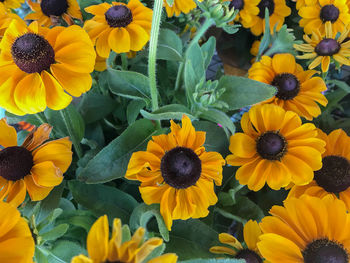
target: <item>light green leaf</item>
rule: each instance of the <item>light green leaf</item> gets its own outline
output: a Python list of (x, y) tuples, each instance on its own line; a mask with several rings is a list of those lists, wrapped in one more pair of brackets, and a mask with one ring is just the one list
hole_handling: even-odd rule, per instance
[(183, 115), (187, 115), (191, 120), (195, 119), (195, 118), (191, 113), (189, 109), (183, 105), (179, 104), (171, 104), (162, 107), (155, 111), (151, 113), (141, 110), (141, 113), (143, 117), (151, 120), (170, 120), (172, 119), (181, 120)]
[(232, 134), (236, 133), (235, 132), (235, 127), (232, 120), (223, 112), (219, 110), (214, 109), (210, 109), (200, 114), (200, 118), (202, 118), (213, 122), (221, 125), (226, 129)]
[(181, 61), (183, 60), (182, 51), (183, 48), (181, 39), (178, 36), (174, 31), (167, 29), (161, 29), (158, 43), (157, 58), (157, 59), (170, 60), (177, 61)]
[(69, 227), (69, 225), (67, 224), (60, 224), (48, 231), (43, 233), (39, 233), (43, 240), (46, 241), (56, 240), (57, 239), (64, 235), (67, 231)]

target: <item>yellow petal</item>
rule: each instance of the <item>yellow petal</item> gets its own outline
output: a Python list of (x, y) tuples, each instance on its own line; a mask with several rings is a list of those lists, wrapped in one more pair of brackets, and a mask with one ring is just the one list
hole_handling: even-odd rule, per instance
[(93, 225), (90, 230), (88, 234), (87, 241), (87, 249), (90, 257), (93, 261), (94, 262), (103, 262), (107, 259), (108, 253), (108, 239), (109, 235), (108, 220), (106, 215), (104, 215), (99, 218)]
[(62, 171), (51, 162), (49, 161), (45, 161), (47, 162), (43, 162), (35, 164), (34, 165), (31, 171), (34, 180), (37, 185), (47, 187), (51, 187), (59, 185), (62, 182), (63, 178)]
[(4, 147), (16, 146), (17, 144), (17, 134), (15, 128), (7, 124), (6, 119), (4, 118), (0, 120), (0, 132), (1, 130), (0, 139), (0, 145)]

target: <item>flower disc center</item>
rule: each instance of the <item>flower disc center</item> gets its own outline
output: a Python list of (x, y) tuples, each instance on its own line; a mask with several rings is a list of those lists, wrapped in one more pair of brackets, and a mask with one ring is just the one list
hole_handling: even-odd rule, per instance
[(201, 173), (201, 161), (196, 153), (192, 149), (183, 147), (175, 147), (166, 153), (163, 157), (161, 161), (161, 170), (162, 176), (165, 182), (169, 185), (177, 189), (184, 189), (189, 187), (193, 185), (197, 182), (200, 177)]
[(274, 0), (261, 0), (259, 4), (258, 5), (259, 11), (260, 9), (258, 16), (263, 19), (265, 18), (265, 9), (267, 8), (269, 12), (269, 16), (271, 16), (273, 14), (275, 7), (275, 5)]
[(306, 249), (303, 252), (304, 262), (307, 263), (347, 263), (349, 259), (349, 255), (342, 245), (330, 240), (326, 239), (319, 239), (313, 241), (307, 245)]
[(331, 56), (338, 53), (341, 47), (339, 43), (334, 39), (330, 38), (325, 38), (319, 42), (315, 48), (315, 52), (320, 56)]
[(257, 140), (257, 151), (260, 155), (262, 158), (270, 160), (280, 160), (286, 152), (287, 144), (286, 140), (279, 133), (275, 131), (268, 131), (261, 135)]
[(12, 46), (11, 51), (13, 59), (16, 65), (23, 71), (27, 73), (39, 73), (50, 68), (50, 65), (55, 62), (55, 54), (53, 49), (49, 42), (41, 36), (33, 33), (26, 33), (15, 40)]
[(276, 95), (277, 98), (284, 100), (289, 100), (294, 98), (299, 93), (300, 89), (300, 85), (299, 81), (293, 74), (287, 73), (284, 73), (276, 75), (271, 84), (276, 87), (277, 87), (278, 91)]
[(237, 259), (243, 259), (247, 262), (245, 263), (262, 263), (262, 260), (260, 256), (255, 252), (249, 249), (243, 249), (238, 252), (235, 257)]
[(338, 193), (346, 190), (350, 185), (350, 165), (349, 160), (343, 157), (339, 156), (335, 156), (327, 156), (322, 159), (323, 167), (319, 170), (314, 172), (315, 180), (320, 187), (324, 188), (327, 192)]
[(125, 27), (131, 23), (133, 19), (132, 13), (130, 9), (126, 6), (122, 5), (115, 5), (108, 9), (106, 13), (105, 14), (105, 18), (108, 24), (112, 27)]
[(31, 152), (25, 148), (17, 146), (7, 147), (0, 151), (0, 176), (7, 180), (16, 181), (22, 179), (29, 174), (33, 166), (33, 158)]
[(329, 21), (333, 23), (339, 18), (339, 13), (340, 15), (339, 9), (332, 4), (328, 5), (326, 5), (322, 7), (320, 14), (321, 21), (322, 20), (325, 24), (325, 22)]
[(236, 10), (242, 10), (244, 6), (244, 1), (242, 0), (231, 0), (231, 2), (229, 6), (230, 8), (234, 8)]
[(42, 12), (47, 16), (60, 16), (67, 12), (68, 7), (68, 3), (67, 0), (42, 0), (40, 4)]

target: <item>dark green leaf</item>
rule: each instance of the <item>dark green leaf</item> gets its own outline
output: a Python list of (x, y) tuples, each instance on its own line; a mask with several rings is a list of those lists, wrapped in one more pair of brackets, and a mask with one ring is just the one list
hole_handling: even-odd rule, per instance
[(223, 112), (219, 110), (214, 109), (210, 109), (206, 111), (202, 113), (201, 112), (200, 118), (201, 118), (212, 121), (213, 122), (221, 125), (225, 128), (229, 130), (231, 134), (234, 134), (235, 130), (235, 127), (232, 120)]
[(135, 122), (135, 121), (140, 113), (140, 110), (144, 108), (146, 105), (145, 101), (141, 100), (133, 100), (128, 104), (127, 109), (127, 117), (128, 123), (129, 125)]
[(330, 80), (329, 81), (328, 79), (327, 84), (333, 84), (338, 87), (349, 93), (350, 93), (350, 87), (346, 82), (334, 79)]

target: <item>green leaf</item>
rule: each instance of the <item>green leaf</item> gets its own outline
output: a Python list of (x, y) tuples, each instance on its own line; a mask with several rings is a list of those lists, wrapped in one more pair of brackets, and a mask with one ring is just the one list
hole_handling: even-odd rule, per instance
[(346, 82), (334, 79), (330, 80), (329, 81), (328, 79), (327, 84), (333, 84), (338, 87), (349, 93), (350, 93), (350, 87)]
[(193, 100), (193, 95), (192, 95), (195, 90), (196, 85), (198, 84), (200, 80), (197, 79), (196, 76), (195, 72), (192, 65), (193, 65), (191, 61), (189, 60), (190, 61), (186, 61), (184, 71), (184, 81), (186, 89), (186, 93), (187, 97)]
[(141, 119), (129, 126), (121, 135), (111, 142), (104, 148), (92, 159), (88, 163), (80, 172), (77, 179), (90, 183), (101, 183), (110, 181), (124, 176), (132, 153), (141, 150), (145, 149), (146, 144), (151, 137), (156, 134), (156, 126), (150, 121), (145, 119)]
[(59, 208), (56, 208), (41, 221), (37, 226), (37, 228), (39, 232), (43, 229), (50, 226), (56, 219), (58, 217), (62, 214), (63, 210)]
[(83, 210), (73, 210), (69, 211), (64, 211), (56, 221), (58, 223), (66, 223), (75, 226), (83, 228), (88, 233), (92, 225), (95, 221), (96, 219), (92, 214), (91, 212)]
[(156, 218), (159, 230), (159, 234), (160, 233), (162, 237), (166, 242), (169, 241), (169, 232), (166, 226), (162, 216), (160, 213), (159, 208), (159, 204), (157, 204), (147, 205), (143, 203), (136, 207), (131, 215), (129, 224), (132, 231), (134, 231), (140, 227), (146, 228), (147, 224), (151, 219), (152, 217)]
[(223, 112), (219, 110), (214, 109), (210, 109), (200, 114), (200, 118), (202, 118), (213, 122), (221, 125), (226, 129), (232, 134), (234, 134), (235, 130), (235, 127), (232, 120)]
[(259, 51), (257, 57), (257, 61), (261, 59), (260, 58), (263, 54), (263, 53), (269, 46), (272, 40), (272, 35), (271, 37), (269, 18), (270, 20), (269, 12), (268, 8), (265, 8), (265, 23), (264, 28), (265, 26), (265, 32), (262, 39), (261, 38), (261, 42), (259, 46)]
[(168, 120), (172, 119), (181, 120), (184, 114), (188, 116), (191, 120), (195, 119), (195, 118), (191, 113), (189, 109), (183, 105), (179, 104), (171, 104), (162, 107), (155, 111), (151, 113), (141, 110), (141, 113), (143, 117), (151, 120)]
[(174, 0), (166, 0), (166, 1), (169, 6), (173, 6), (174, 2)]
[(62, 259), (62, 255), (57, 256), (55, 255), (49, 250), (46, 247), (37, 245), (36, 247), (35, 256), (37, 263), (70, 263), (67, 261)]
[(176, 61), (181, 61), (183, 60), (182, 51), (183, 48), (181, 39), (178, 36), (174, 31), (167, 29), (162, 29), (161, 28), (159, 37), (157, 55), (157, 59), (169, 60)]
[(53, 248), (51, 250), (52, 254), (62, 258), (62, 260), (63, 260), (67, 262), (71, 262), (71, 259), (75, 256), (82, 254), (87, 255), (87, 253), (85, 249), (79, 244), (78, 243), (67, 240), (59, 240), (54, 243), (54, 244)]
[(133, 197), (126, 193), (116, 188), (108, 186), (102, 185), (91, 185), (85, 184), (79, 181), (71, 180), (68, 185), (76, 202), (89, 209), (94, 212), (95, 216), (100, 216), (104, 214), (107, 214), (110, 220), (116, 218), (120, 218), (124, 222), (128, 222), (130, 216), (133, 210), (138, 204), (138, 203)]
[(39, 233), (43, 240), (46, 241), (56, 240), (57, 239), (64, 235), (67, 231), (69, 227), (69, 225), (67, 224), (60, 224), (48, 231), (43, 233)]
[(97, 93), (85, 93), (78, 107), (78, 109), (86, 123), (92, 123), (99, 120), (104, 118), (104, 117), (110, 113), (115, 109), (116, 103), (113, 99), (107, 96)]
[(243, 259), (225, 258), (227, 259), (195, 259), (191, 260), (181, 261), (178, 263), (243, 263), (247, 262)]
[(218, 89), (223, 88), (226, 90), (220, 98), (220, 100), (226, 102), (230, 110), (234, 110), (251, 105), (255, 104), (259, 102), (264, 101), (274, 96), (276, 92), (276, 88), (270, 85), (243, 77), (233, 76), (227, 76), (227, 75), (220, 78), (219, 82)]
[(205, 69), (208, 68), (209, 65), (215, 52), (216, 48), (216, 41), (215, 37), (211, 36), (206, 42), (206, 43), (201, 46), (202, 54), (203, 52), (204, 62), (204, 67)]
[(128, 123), (129, 125), (135, 122), (135, 121), (140, 113), (140, 110), (144, 108), (146, 105), (145, 101), (141, 100), (133, 100), (128, 104), (127, 109), (127, 117)]
[(151, 99), (150, 96), (149, 82), (148, 77), (142, 74), (136, 72), (128, 71), (124, 71), (116, 70), (109, 68), (108, 71), (108, 81), (111, 92), (117, 95), (133, 99), (143, 99), (148, 105)]
[[(193, 45), (186, 51), (186, 62), (190, 60), (193, 67), (193, 69), (195, 76), (196, 82), (199, 82), (204, 76), (205, 78), (205, 69), (204, 65), (205, 65), (203, 53), (198, 43), (197, 43)], [(185, 73), (186, 71), (186, 65), (185, 67)]]

